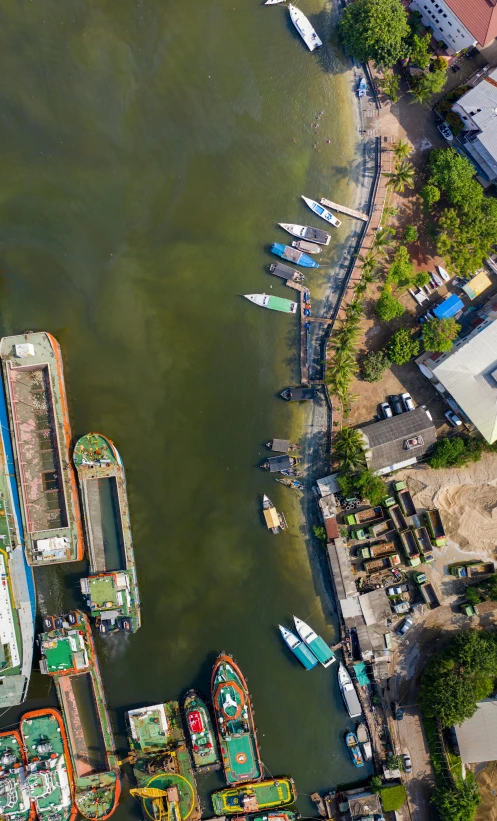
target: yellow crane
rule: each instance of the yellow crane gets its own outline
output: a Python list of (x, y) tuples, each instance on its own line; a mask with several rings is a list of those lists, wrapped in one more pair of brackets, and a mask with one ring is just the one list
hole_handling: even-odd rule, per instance
[(165, 790), (153, 787), (143, 787), (141, 788), (133, 788), (129, 791), (133, 796), (140, 798), (144, 801), (148, 799), (151, 801), (154, 819), (157, 821), (181, 821), (181, 816), (179, 808), (179, 798), (178, 791), (176, 787), (169, 788)]

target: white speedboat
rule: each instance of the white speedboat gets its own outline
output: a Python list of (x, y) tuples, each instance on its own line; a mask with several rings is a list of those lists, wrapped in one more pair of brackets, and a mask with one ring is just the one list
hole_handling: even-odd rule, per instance
[(450, 276), (448, 272), (442, 267), (439, 265), (437, 265), (438, 272), (442, 278), (446, 282), (450, 280)]
[(316, 214), (333, 226), (338, 227), (341, 225), (341, 221), (335, 217), (332, 213), (325, 208), (319, 203), (313, 200), (302, 195), (302, 198), (311, 210)]
[(321, 664), (325, 667), (330, 666), (335, 660), (335, 656), (333, 652), (321, 637), (305, 622), (294, 616), (294, 621), (298, 634)]
[(309, 21), (301, 11), (296, 7), (290, 4), (288, 6), (292, 22), (309, 49), (311, 51), (322, 46), (322, 42)]
[(338, 671), (338, 682), (340, 691), (345, 705), (350, 717), (355, 718), (362, 715), (362, 711), (359, 699), (353, 683), (348, 672), (343, 663), (340, 663)]
[(286, 299), (271, 295), (261, 294), (245, 294), (244, 296), (250, 301), (258, 306), (282, 312), (295, 314), (297, 310), (297, 303)]
[(285, 2), (285, 0), (265, 0), (265, 5), (279, 4), (280, 3)]
[(308, 226), (304, 226), (295, 224), (279, 223), (280, 227), (297, 238), (313, 242), (324, 245), (328, 245), (330, 241), (330, 234), (324, 231)]

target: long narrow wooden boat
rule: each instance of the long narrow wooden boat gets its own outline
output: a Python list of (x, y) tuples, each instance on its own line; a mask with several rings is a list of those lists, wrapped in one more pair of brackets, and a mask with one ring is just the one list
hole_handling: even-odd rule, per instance
[(220, 653), (213, 667), (211, 688), (213, 704), (224, 771), (228, 784), (235, 785), (245, 782), (257, 782), (263, 777), (263, 766), (261, 761), (254, 722), (253, 710), (246, 682), (240, 669), (230, 654)]
[[(263, 514), (267, 526), (273, 533), (275, 535), (279, 534), (281, 530), (285, 529), (287, 525), (284, 515), (276, 510), (275, 506), (266, 494), (264, 493), (262, 503)], [(284, 473), (288, 474), (290, 472), (286, 471)]]
[(347, 732), (345, 736), (346, 744), (352, 761), (355, 767), (359, 768), (364, 766), (364, 762), (360, 747), (357, 738), (355, 734), (351, 732)]
[(260, 294), (244, 294), (243, 296), (254, 304), (272, 310), (287, 313), (296, 314), (298, 306), (296, 302), (272, 295)]

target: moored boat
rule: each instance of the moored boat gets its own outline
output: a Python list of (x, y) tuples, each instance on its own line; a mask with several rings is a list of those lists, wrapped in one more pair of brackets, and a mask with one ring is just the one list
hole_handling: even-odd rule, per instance
[(262, 506), (264, 518), (267, 526), (275, 535), (279, 534), (280, 530), (285, 529), (287, 524), (283, 514), (277, 511), (274, 505), (265, 493), (263, 496)]
[(360, 748), (357, 738), (355, 734), (351, 732), (347, 732), (345, 736), (345, 741), (352, 761), (357, 768), (364, 766), (364, 762)]
[(276, 255), (286, 260), (308, 268), (320, 268), (319, 264), (309, 256), (296, 249), (280, 243), (273, 243), (271, 247), (271, 252)]
[(295, 314), (298, 306), (296, 302), (286, 299), (271, 295), (261, 294), (244, 294), (244, 297), (258, 306), (285, 313), (290, 313)]
[(361, 746), (363, 757), (366, 762), (372, 759), (372, 749), (368, 730), (366, 725), (363, 721), (357, 725), (356, 731), (357, 739)]
[(291, 631), (280, 625), (279, 626), (280, 633), (288, 647), (300, 662), (304, 666), (306, 670), (312, 670), (319, 662), (307, 645), (296, 636)]
[(313, 200), (302, 195), (302, 198), (304, 201), (312, 211), (330, 224), (338, 228), (341, 224), (341, 221), (319, 203)]
[(141, 626), (141, 609), (132, 537), (124, 467), (122, 459), (113, 442), (99, 433), (89, 433), (78, 440), (74, 448), (73, 459), (79, 483), (87, 537), (90, 566), (90, 576), (81, 580), (81, 589), (100, 632), (105, 634), (113, 631), (134, 632)]
[(306, 623), (294, 616), (294, 621), (298, 634), (323, 666), (328, 667), (336, 660), (333, 652), (323, 639)]
[(274, 810), (264, 813), (253, 813), (242, 816), (238, 816), (238, 821), (300, 821), (301, 815), (295, 811), (287, 810)]
[(282, 454), (282, 455), (271, 457), (267, 459), (262, 463), (261, 467), (266, 470), (273, 473), (281, 472), (284, 470), (288, 470), (297, 465), (301, 462), (301, 458), (290, 456), (286, 454)]
[(366, 80), (362, 77), (359, 82), (357, 89), (357, 94), (359, 98), (366, 96), (367, 90), (367, 85)]
[(221, 653), (216, 660), (213, 669), (211, 691), (224, 772), (228, 784), (234, 785), (249, 781), (258, 781), (262, 778), (263, 770), (256, 734), (252, 705), (246, 682), (240, 669), (230, 654)]
[(312, 254), (317, 254), (321, 252), (322, 248), (318, 244), (304, 240), (301, 240), (292, 242), (292, 247), (296, 249), (305, 253)]
[(359, 717), (362, 713), (360, 702), (354, 685), (346, 668), (341, 661), (338, 668), (338, 682), (340, 691), (346, 708), (351, 718)]
[(280, 3), (285, 2), (285, 0), (265, 0), (265, 5), (279, 4)]
[(308, 241), (324, 245), (328, 245), (330, 241), (331, 235), (324, 231), (313, 227), (294, 224), (280, 223), (278, 224), (287, 232), (301, 240)]
[(216, 791), (212, 796), (212, 800), (214, 811), (217, 815), (237, 815), (256, 812), (260, 810), (282, 807), (293, 803), (297, 796), (293, 780), (287, 777), (267, 779), (258, 783), (253, 783)]
[(324, 800), (318, 792), (316, 792), (310, 795), (311, 800), (315, 805), (318, 811), (320, 816), (325, 818), (327, 817), (326, 806)]
[(267, 448), (277, 452), (284, 453), (300, 450), (300, 446), (295, 444), (291, 444), (289, 440), (285, 440), (279, 439), (274, 438), (266, 443)]
[(56, 710), (47, 708), (29, 712), (23, 715), (20, 724), (20, 729), (27, 759), (27, 773), (26, 784), (31, 801), (39, 821), (65, 821), (75, 819), (77, 812), (73, 799), (74, 787), (73, 776), (65, 728), (60, 713)]
[(281, 393), (280, 396), (287, 401), (306, 401), (313, 400), (318, 392), (314, 388), (300, 387), (292, 387), (285, 388)]
[(438, 265), (437, 266), (438, 272), (442, 278), (442, 280), (447, 282), (451, 279), (450, 275), (442, 266)]
[(0, 733), (0, 818), (4, 821), (33, 821), (35, 814), (35, 810), (31, 803), (26, 783), (26, 760), (20, 733), (15, 730)]
[(299, 481), (295, 479), (288, 477), (278, 478), (280, 477), (275, 477), (275, 481), (276, 481), (289, 488), (301, 491), (305, 490), (305, 485)]
[(198, 692), (192, 689), (187, 692), (184, 702), (184, 713), (188, 732), (190, 739), (190, 745), (195, 768), (198, 773), (204, 773), (219, 769), (221, 765), (211, 716), (205, 701)]
[(291, 19), (296, 29), (311, 52), (322, 46), (322, 41), (318, 36), (310, 22), (304, 14), (296, 7), (290, 4), (288, 7)]
[(289, 281), (300, 283), (304, 282), (306, 278), (303, 273), (281, 263), (272, 263), (269, 267), (270, 272), (288, 282)]

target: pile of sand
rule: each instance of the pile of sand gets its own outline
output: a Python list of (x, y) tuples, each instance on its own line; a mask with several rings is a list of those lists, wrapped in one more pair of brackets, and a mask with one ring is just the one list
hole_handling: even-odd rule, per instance
[(483, 771), (478, 774), (476, 778), (482, 798), (482, 802), (476, 814), (476, 821), (497, 821), (497, 762), (490, 762)]
[(424, 464), (399, 472), (398, 478), (406, 481), (417, 507), (422, 508), (437, 507), (441, 512), (447, 537), (458, 545), (461, 549), (469, 551), (484, 551), (494, 557), (497, 547), (497, 454), (485, 454), (480, 461), (465, 468), (455, 469), (433, 470)]

